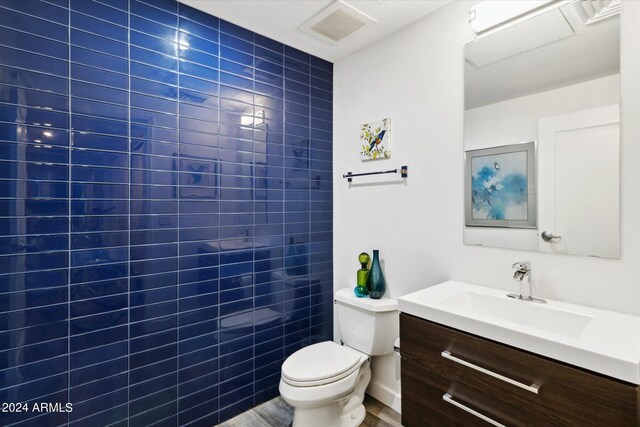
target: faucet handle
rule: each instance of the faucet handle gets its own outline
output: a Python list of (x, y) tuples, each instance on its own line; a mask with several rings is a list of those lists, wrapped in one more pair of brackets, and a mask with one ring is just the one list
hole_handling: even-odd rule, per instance
[(515, 262), (512, 266), (512, 268), (522, 271), (526, 272), (527, 271), (531, 271), (531, 263), (527, 261), (518, 261), (520, 262)]

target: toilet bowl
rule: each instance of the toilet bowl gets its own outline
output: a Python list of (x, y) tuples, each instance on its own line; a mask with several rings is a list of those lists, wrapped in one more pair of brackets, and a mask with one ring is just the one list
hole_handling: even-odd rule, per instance
[(303, 348), (288, 358), (283, 365), (280, 392), (284, 399), (295, 408), (293, 426), (356, 426), (364, 420), (365, 411), (358, 411), (358, 405), (354, 405), (350, 408), (344, 408), (360, 382), (361, 398), (364, 399), (364, 390), (370, 379), (369, 357), (357, 351), (330, 341), (319, 343)]
[(385, 354), (393, 352), (393, 343), (398, 334), (398, 322), (397, 301), (389, 299), (374, 300), (356, 298), (351, 289), (342, 289), (336, 292), (335, 300), (343, 345), (329, 341), (314, 344), (301, 349), (289, 356), (282, 365), (282, 374), (279, 389), (284, 400), (294, 407), (293, 427), (356, 427), (364, 420), (366, 412), (363, 403), (365, 390), (371, 378), (370, 363), (370, 356)]

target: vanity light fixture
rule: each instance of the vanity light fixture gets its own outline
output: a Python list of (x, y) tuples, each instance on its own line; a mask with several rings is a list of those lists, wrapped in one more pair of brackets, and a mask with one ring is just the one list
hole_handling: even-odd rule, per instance
[(570, 3), (575, 0), (485, 0), (472, 7), (469, 12), (469, 22), (477, 37), (482, 37), (496, 32), (509, 27), (553, 9), (563, 6)]

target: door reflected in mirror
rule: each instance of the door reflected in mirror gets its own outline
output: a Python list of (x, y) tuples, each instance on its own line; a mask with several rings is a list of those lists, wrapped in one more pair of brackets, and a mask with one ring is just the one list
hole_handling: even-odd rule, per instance
[[(585, 12), (584, 0), (547, 2), (546, 9), (502, 28), (494, 27), (465, 46), (465, 96), (464, 145), (465, 157), (486, 150), (534, 141), (534, 150), (528, 151), (536, 160), (528, 162), (529, 172), (520, 174), (536, 182), (527, 182), (507, 175), (516, 168), (508, 165), (466, 177), (464, 238), (465, 244), (609, 258), (620, 258), (620, 111), (620, 37), (619, 14), (610, 13), (595, 17)], [(476, 212), (487, 217), (487, 212), (506, 212), (501, 206), (488, 206), (493, 201), (510, 204), (508, 212), (526, 212), (536, 220), (502, 221), (469, 221), (476, 213), (473, 208), (480, 206), (485, 210)], [(512, 194), (496, 194), (508, 190)], [(521, 183), (514, 190), (513, 182)]]

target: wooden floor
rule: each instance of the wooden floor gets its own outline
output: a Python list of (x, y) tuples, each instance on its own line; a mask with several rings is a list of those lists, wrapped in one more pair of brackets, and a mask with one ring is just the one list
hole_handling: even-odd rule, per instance
[[(284, 401), (280, 396), (241, 414), (219, 425), (219, 427), (287, 427), (291, 425), (293, 417), (293, 408)], [(365, 419), (360, 427), (401, 427), (400, 418), (400, 414), (370, 396), (366, 395), (364, 403), (367, 411)]]

